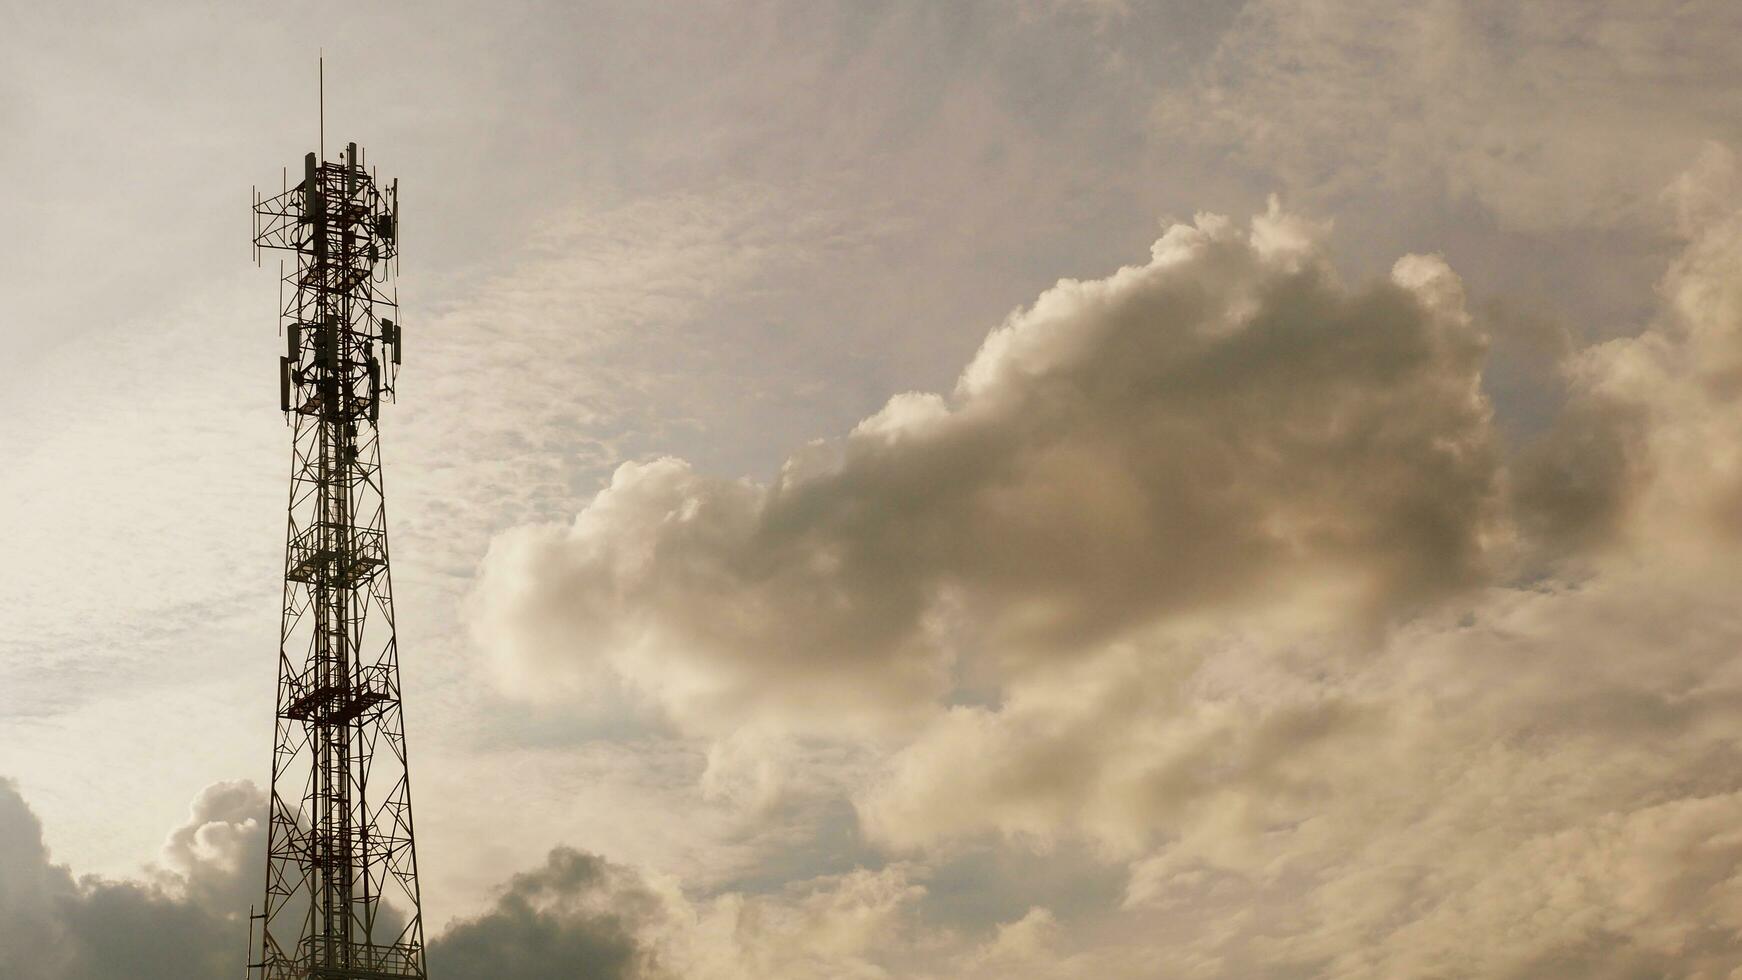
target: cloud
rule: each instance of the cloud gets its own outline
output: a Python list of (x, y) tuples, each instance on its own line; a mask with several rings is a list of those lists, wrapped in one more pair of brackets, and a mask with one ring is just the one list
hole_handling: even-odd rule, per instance
[[(1006, 684), (996, 705), (953, 707), (892, 755), (886, 772), (858, 796), (868, 831), (887, 845), (932, 854), (987, 833), (1038, 848), (1088, 838), (1131, 871), (1122, 928), (1132, 944), (1163, 915), (1178, 933), (1161, 954), (1177, 976), (1731, 976), (1742, 964), (1742, 853), (1730, 830), (1742, 792), (1738, 752), (1742, 677), (1733, 657), (1742, 636), (1732, 589), (1742, 571), (1735, 518), (1742, 491), (1733, 360), (1742, 343), (1742, 215), (1733, 196), (1683, 228), (1692, 239), (1662, 280), (1663, 313), (1639, 335), (1575, 352), (1567, 365), (1571, 398), (1565, 418), (1520, 465), (1563, 467), (1512, 498), (1524, 515), (1583, 529), (1571, 538), (1531, 532), (1553, 571), (1524, 581), (1500, 580), (1399, 625), (1373, 650), (1344, 636), (1224, 623), (1200, 632), (1166, 631), (1100, 647), (1071, 663)], [(1694, 193), (1730, 179), (1727, 153), (1703, 161)]]
[(690, 980), (762, 980), (768, 978), (1002, 977), (1051, 960), (1056, 923), (1048, 910), (1036, 909), (997, 927), (983, 940), (925, 920), (928, 868), (902, 862), (794, 880), (761, 892), (732, 890), (704, 896), (689, 896), (668, 881), (608, 862), (598, 857), (558, 847), (541, 868), (514, 877), (487, 913), (455, 924), (431, 949), (432, 968), (465, 976), (616, 978), (686, 977)]
[(430, 948), (431, 967), (458, 977), (488, 976), (511, 980), (530, 980), (554, 976), (584, 980), (625, 980), (666, 975), (640, 936), (663, 913), (662, 899), (626, 869), (606, 863), (602, 858), (563, 847), (552, 851), (544, 867), (514, 876), (486, 913), (454, 923)]
[[(779, 811), (802, 739), (819, 730), (882, 755), (874, 778), (846, 787), (876, 861), (795, 880), (703, 892), (566, 847), (504, 885), (491, 905), (432, 941), (435, 968), (627, 978), (1183, 976), (1727, 976), (1742, 963), (1742, 845), (1728, 829), (1742, 814), (1742, 686), (1736, 465), (1742, 216), (1720, 204), (1731, 162), (1716, 150), (1680, 194), (1689, 246), (1662, 279), (1663, 313), (1639, 334), (1566, 355), (1567, 416), (1542, 438), (1543, 481), (1524, 494), (1479, 391), (1483, 343), (1454, 276), (1436, 258), (1405, 258), (1388, 281), (1354, 290), (1336, 281), (1309, 226), (1272, 212), (1245, 229), (1210, 217), (1164, 235), (1150, 262), (1092, 283), (1063, 283), (992, 333), (950, 396), (903, 394), (838, 441), (797, 452), (772, 484), (717, 480), (673, 459), (629, 466), (572, 524), (515, 531), (490, 560), (480, 614), (515, 613), (521, 681), (627, 684), (712, 739), (702, 790), (761, 814)], [(233, 972), (263, 802), (248, 784), (218, 784), (203, 792), (155, 865), (135, 880), (80, 879), (50, 861), (39, 825), (10, 786), (0, 791), (0, 970), (32, 980)], [(1126, 877), (1117, 905), (1028, 904), (969, 928), (937, 912), (937, 869), (986, 841), (1043, 852), (1077, 846)], [(795, 635), (818, 664), (763, 655), (758, 642)]]
[(951, 709), (890, 758), (885, 778), (861, 790), (860, 808), (872, 837), (898, 847), (914, 847), (989, 831), (1040, 844), (1077, 832), (1129, 856), (1154, 843), (1155, 835), (1207, 820), (1230, 829), (1262, 827), (1315, 801), (1326, 791), (1322, 770), (1358, 750), (1384, 728), (1385, 710), (1330, 683), (1310, 684), (1266, 661), (1273, 653), (1264, 643), (1221, 636), (1192, 648), (1152, 641), (1116, 644), (1105, 653), (1008, 684), (998, 708), (967, 706)]
[(1515, 468), (1521, 514), (1567, 530), (1596, 530), (1600, 540), (1626, 534), (1633, 549), (1648, 554), (1681, 547), (1706, 548), (1714, 535), (1731, 541), (1742, 532), (1742, 459), (1732, 448), (1742, 434), (1735, 409), (1742, 396), (1742, 297), (1736, 256), (1742, 247), (1742, 184), (1733, 152), (1712, 143), (1666, 193), (1686, 245), (1657, 285), (1662, 308), (1645, 331), (1573, 352), (1562, 365), (1571, 397), (1553, 433), (1529, 449)]
[[(1721, 158), (1675, 190), (1680, 228), (1700, 241), (1665, 283), (1663, 320), (1641, 337), (1554, 356), (1572, 406), (1519, 456), (1479, 418), (1482, 318), (1460, 324), (1440, 265), (1421, 259), (1378, 286), (1340, 284), (1300, 224), (1193, 230), (1208, 242), (1181, 266), (1205, 293), (1363, 334), (1263, 286), (1287, 282), (1331, 311), (1389, 297), (1406, 310), (1382, 339), (1455, 341), (1395, 386), (1352, 342), (1297, 370), (1253, 318), (1191, 350), (1107, 342), (1092, 303), (1143, 305), (1149, 215), (1200, 201), (1241, 212), (1253, 182), (1340, 217), (1347, 268), (1406, 249), (1443, 248), (1476, 292), (1515, 285), (1607, 336), (1644, 281), (1606, 259), (1657, 254), (1651, 196), (1698, 138), (1730, 131), (1732, 10), (1716, 2), (1329, 4), (1252, 0), (1176, 15), (1164, 4), (770, 5), (655, 14), (588, 6), (563, 17), (438, 16), (446, 35), (396, 34), (410, 58), (353, 58), (356, 90), (441, 93), (379, 121), (431, 216), (408, 301), (425, 309), (396, 459), (406, 644), (439, 730), (418, 744), (456, 800), (420, 827), (454, 887), (425, 879), (434, 901), (476, 910), (478, 889), (547, 848), (553, 833), (461, 836), (535, 810), (597, 849), (607, 825), (732, 896), (677, 900), (650, 878), (540, 866), (483, 915), (502, 930), (552, 928), (554, 950), (593, 948), (607, 894), (662, 895), (653, 963), (803, 974), (1199, 975), (1726, 972), (1729, 917), (1731, 562), (1738, 512), (1733, 355)], [(7, 729), (14, 770), (64, 802), (105, 743), (109, 807), (132, 813), (210, 762), (226, 742), (120, 722), (178, 714), (209, 730), (268, 707), (178, 681), (213, 683), (210, 601), (241, 611), (225, 527), (273, 560), (269, 520), (205, 521), (188, 548), (156, 547), (151, 511), (204, 495), (244, 442), (277, 451), (280, 441), (178, 423), (213, 416), (209, 395), (258, 333), (204, 330), (192, 374), (161, 308), (190, 285), (123, 262), (66, 302), (58, 269), (76, 268), (98, 214), (142, 230), (167, 201), (103, 178), (124, 160), (135, 177), (186, 167), (187, 139), (121, 140), (97, 119), (168, 133), (198, 115), (200, 159), (233, 172), (274, 134), (226, 124), (225, 75), (134, 70), (113, 51), (139, 24), (68, 34), (52, 15), (14, 35), (20, 81), (46, 83), (21, 120), (72, 165), (29, 172), (13, 257), (13, 403), (63, 406), (23, 425), (8, 541), (19, 551), (2, 699), (34, 716)], [(164, 936), (253, 895), (221, 856), (247, 829), (217, 798), (137, 881), (83, 880), (27, 847), (9, 856), (0, 887), (31, 937), (61, 936), (96, 905), (164, 917)], [(591, 558), (568, 526), (503, 540), (482, 627), (518, 690), (557, 700), (528, 720), (478, 693), (447, 608), (488, 537), (506, 524), (572, 518), (571, 496), (620, 458), (641, 459), (595, 507)], [(949, 909), (981, 902), (974, 936), (951, 936), (934, 900), (952, 881), (872, 858), (933, 864), (1029, 848), (1096, 855), (1102, 880), (1129, 873), (1124, 909), (1014, 881), (962, 884)], [(1100, 276), (1129, 254), (1133, 272), (1050, 290), (1058, 337), (1026, 309), (982, 387), (944, 379), (1003, 310), (1058, 274)], [(1402, 450), (1293, 441), (1353, 393), (1377, 393), (1355, 419), (1398, 424)], [(561, 718), (595, 683), (606, 699), (625, 687), (704, 738), (643, 740), (626, 712)], [(832, 252), (805, 213), (887, 206), (902, 228)], [(116, 821), (107, 834), (70, 824), (51, 840), (105, 869), (146, 846)], [(1121, 367), (1166, 374), (1205, 389), (1118, 401)], [(55, 84), (80, 57), (128, 91)], [(841, 438), (800, 452), (777, 480), (766, 453), (825, 431)], [(129, 356), (128, 332), (180, 358), (168, 373)], [(141, 497), (155, 470), (113, 481), (144, 453), (181, 474)], [(229, 291), (209, 292), (195, 324), (234, 324)], [(56, 970), (99, 972), (72, 937)], [(1441, 447), (1472, 449), (1467, 467), (1425, 468)], [(1197, 324), (1153, 316), (1158, 336), (1198, 338)], [(242, 24), (203, 16), (191, 49)], [(216, 259), (196, 219), (170, 236)], [(0, 848), (41, 837), (14, 813)], [(879, 736), (818, 750), (812, 732)], [(153, 571), (193, 561), (209, 584)], [(67, 601), (103, 614), (70, 630)], [(173, 429), (211, 466), (163, 443)], [(465, 784), (486, 769), (502, 800)], [(1135, 123), (1161, 90), (1154, 132)], [(646, 460), (654, 444), (689, 462)]]
[(475, 595), (475, 636), (497, 654), (512, 689), (539, 696), (622, 685), (664, 708), (684, 729), (719, 732), (754, 718), (822, 730), (878, 729), (923, 717), (965, 676), (972, 683), (1078, 652), (1158, 621), (1277, 608), (1332, 624), (1374, 623), (1483, 581), (1498, 537), (1499, 455), (1479, 381), (1484, 342), (1464, 308), (1460, 282), (1436, 257), (1400, 259), (1389, 281), (1354, 290), (1340, 284), (1319, 247), (1320, 229), (1274, 208), (1244, 229), (1213, 215), (1168, 230), (1145, 263), (1094, 281), (1064, 280), (991, 332), (950, 395), (900, 394), (841, 440), (805, 447), (770, 485), (710, 477), (673, 458), (626, 464), (571, 524), (523, 527), (493, 542)]
[[(445, 976), (588, 980), (759, 980), (770, 977), (996, 976), (1047, 949), (1057, 925), (1046, 910), (1033, 910), (981, 941), (923, 921), (926, 867), (904, 862), (793, 881), (760, 893), (732, 890), (692, 897), (672, 881), (560, 845), (536, 868), (511, 876), (481, 913), (454, 921), (429, 944), (430, 969)], [(38, 821), (10, 782), (0, 782), (0, 975), (19, 980), (88, 980), (233, 977), (243, 961), (246, 899), (260, 889), (257, 867), (265, 845), (256, 815), (266, 810), (261, 792), (248, 783), (218, 783), (199, 794), (187, 822), (172, 832), (164, 848), (165, 866), (150, 866), (134, 879), (79, 878), (50, 861)]]
[(1681, 170), (1706, 139), (1736, 134), (1721, 79), (1732, 56), (1722, 39), (1742, 28), (1742, 16), (1728, 3), (1669, 0), (1559, 0), (1525, 5), (1454, 0), (1402, 5), (1373, 1), (1331, 4), (1251, 0), (1194, 73), (1193, 82), (1159, 94), (1153, 119), (1167, 141), (1215, 148), (1296, 192), (1341, 201), (1359, 199), (1382, 187), (1407, 198), (1473, 199), (1506, 225), (1535, 231), (1660, 220), (1652, 195)]
[[(0, 953), (10, 974), (27, 980), (57, 976), (70, 956), (65, 944), (65, 925), (53, 905), (63, 896), (76, 893), (76, 888), (67, 872), (49, 865), (39, 822), (26, 806), (10, 781), (0, 784), (0, 872), (0, 933)], [(23, 955), (26, 950), (34, 951), (31, 959)]]
[(485, 913), (455, 922), (431, 947), (431, 969), (462, 976), (609, 978), (613, 980), (763, 980), (769, 978), (1003, 977), (1027, 967), (1052, 962), (1057, 924), (1049, 910), (1037, 909), (997, 926), (985, 937), (959, 932), (925, 918), (928, 869), (922, 864), (900, 862), (793, 880), (759, 891), (731, 890), (692, 896), (670, 880), (565, 847), (557, 847), (541, 867), (512, 877)]
[(1386, 282), (1355, 290), (1336, 281), (1309, 226), (1273, 210), (1243, 230), (1214, 217), (1168, 231), (1148, 262), (1094, 282), (1063, 282), (990, 334), (950, 395), (901, 394), (842, 439), (801, 449), (771, 484), (713, 479), (674, 459), (627, 465), (571, 525), (524, 528), (496, 542), (480, 585), (478, 629), (520, 688), (618, 684), (652, 698), (760, 787), (781, 782), (781, 729), (849, 735), (867, 717), (885, 755), (876, 775), (849, 790), (869, 844), (935, 866), (989, 840), (1041, 852), (1080, 844), (1128, 877), (1118, 909), (1043, 909), (970, 941), (934, 921), (890, 934), (877, 969), (1018, 975), (1338, 976), (1729, 976), (1742, 962), (1742, 849), (1729, 831), (1742, 795), (1742, 685), (1733, 584), (1742, 574), (1742, 412), (1742, 221), (1732, 155), (1713, 147), (1669, 194), (1687, 245), (1659, 282), (1660, 312), (1635, 335), (1581, 348), (1552, 343), (1565, 401), (1549, 424), (1509, 453), (1482, 396), (1483, 339), (1454, 275), (1434, 257), (1406, 257)]
[(1645, 413), (1639, 405), (1586, 390), (1575, 378), (1574, 392), (1548, 432), (1527, 443), (1512, 462), (1511, 501), (1522, 531), (1538, 545), (1543, 559), (1582, 552), (1610, 543), (1624, 531), (1639, 490), (1649, 481)]
[(0, 781), (0, 974), (22, 980), (96, 980), (121, 976), (185, 980), (234, 976), (241, 961), (246, 907), (239, 897), (259, 877), (241, 870), (264, 852), (263, 835), (254, 815), (264, 812), (264, 798), (249, 784), (217, 784), (197, 798), (188, 822), (172, 834), (164, 852), (170, 867), (148, 869), (144, 879), (115, 881), (90, 877), (75, 879), (67, 868), (51, 863), (40, 825), (11, 782)]
[(687, 951), (685, 976), (714, 980), (777, 976), (881, 977), (891, 975), (885, 967), (911, 949), (923, 926), (916, 916), (916, 904), (926, 891), (915, 875), (923, 870), (900, 864), (874, 871), (865, 869), (791, 883), (772, 896), (724, 895), (695, 910), (696, 929)]
[[(170, 834), (163, 848), (164, 864), (147, 866), (136, 879), (74, 878), (66, 867), (51, 863), (40, 823), (11, 783), (0, 780), (0, 975), (21, 980), (110, 980), (119, 976), (185, 980), (236, 976), (245, 959), (246, 911), (260, 900), (265, 849), (263, 792), (249, 782), (224, 782), (207, 787), (194, 801), (188, 820)], [(430, 944), (431, 967), (457, 976), (627, 978), (662, 976), (636, 928), (660, 923), (666, 898), (651, 891), (634, 873), (589, 855), (558, 847), (541, 868), (512, 877), (486, 913), (455, 923)]]

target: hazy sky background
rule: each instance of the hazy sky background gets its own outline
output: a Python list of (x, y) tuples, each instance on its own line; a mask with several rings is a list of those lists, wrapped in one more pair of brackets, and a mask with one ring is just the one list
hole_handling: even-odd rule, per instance
[[(50, 4), (0, 12), (0, 544), (0, 880), (0, 973), (28, 978), (233, 975), (256, 882), (268, 756), (289, 435), (274, 396), (276, 269), (250, 263), (248, 196), (315, 143), (315, 52), (326, 51), (328, 153), (354, 139), (403, 190), (405, 369), (383, 426), (420, 864), (437, 976), (1429, 976), (1729, 976), (1742, 966), (1742, 672), (1734, 585), (1742, 568), (1742, 218), (1739, 9), (1723, 1), (1010, 3)], [(550, 929), (549, 960), (502, 960), (533, 922)]]

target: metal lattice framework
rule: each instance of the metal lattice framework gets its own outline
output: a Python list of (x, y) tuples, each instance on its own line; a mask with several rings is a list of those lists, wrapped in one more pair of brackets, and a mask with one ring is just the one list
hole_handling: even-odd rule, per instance
[(293, 252), (295, 268), (282, 277), (291, 294), (280, 310), (288, 349), (280, 361), (280, 401), (294, 431), (264, 906), (253, 916), (261, 931), (258, 961), (249, 965), (253, 980), (353, 980), (426, 976), (377, 423), (382, 402), (392, 397), (402, 346), (393, 276), (398, 248), (397, 182), (384, 190), (364, 165), (353, 142), (340, 162), (305, 158), (302, 182), (270, 198), (254, 193), (254, 247)]

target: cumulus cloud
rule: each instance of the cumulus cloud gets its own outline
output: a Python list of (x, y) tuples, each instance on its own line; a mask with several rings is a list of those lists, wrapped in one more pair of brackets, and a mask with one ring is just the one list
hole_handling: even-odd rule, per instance
[[(1183, 929), (1163, 955), (1179, 976), (1730, 976), (1742, 963), (1742, 855), (1730, 830), (1739, 797), (1742, 622), (1732, 592), (1742, 568), (1736, 546), (1738, 390), (1731, 380), (1742, 329), (1742, 213), (1731, 209), (1701, 205), (1686, 250), (1662, 279), (1663, 313), (1641, 334), (1577, 352), (1569, 362), (1569, 415), (1522, 464), (1538, 482), (1513, 498), (1525, 518), (1564, 520), (1581, 545), (1548, 534), (1550, 553), (1583, 547), (1583, 560), (1526, 583), (1499, 582), (1398, 627), (1373, 651), (1328, 634), (1279, 634), (1223, 624), (1195, 635), (1173, 631), (1104, 646), (1073, 663), (1008, 684), (998, 705), (953, 707), (894, 755), (883, 778), (860, 793), (869, 832), (892, 846), (933, 850), (984, 833), (1044, 846), (1063, 837), (1087, 837), (1130, 866), (1125, 919), (1132, 942), (1159, 914)], [(1716, 153), (1676, 195), (1708, 194), (1731, 173), (1728, 154)]]
[(924, 716), (954, 688), (1062, 658), (1160, 620), (1281, 610), (1326, 625), (1371, 624), (1484, 581), (1498, 539), (1499, 455), (1479, 377), (1485, 342), (1466, 311), (1460, 281), (1437, 257), (1406, 256), (1387, 281), (1356, 289), (1340, 283), (1319, 246), (1324, 230), (1273, 208), (1245, 228), (1213, 215), (1167, 230), (1146, 262), (1097, 281), (1062, 281), (990, 334), (950, 395), (902, 393), (840, 440), (801, 449), (770, 485), (705, 476), (675, 458), (627, 464), (570, 525), (525, 527), (498, 538), (486, 559), (475, 602), (476, 636), (497, 653), (512, 687), (535, 696), (619, 683), (665, 708), (684, 728), (728, 730), (753, 717), (826, 730), (880, 727)]
[(1742, 248), (1742, 183), (1734, 153), (1714, 143), (1664, 192), (1686, 246), (1658, 283), (1661, 311), (1645, 331), (1573, 352), (1563, 363), (1570, 399), (1553, 432), (1527, 450), (1514, 466), (1514, 484), (1520, 518), (1541, 524), (1546, 538), (1608, 540), (1626, 534), (1633, 549), (1650, 554), (1686, 544), (1698, 548), (1742, 533), (1742, 457), (1734, 448), (1742, 431), (1735, 409), (1742, 396), (1742, 294), (1736, 256)]

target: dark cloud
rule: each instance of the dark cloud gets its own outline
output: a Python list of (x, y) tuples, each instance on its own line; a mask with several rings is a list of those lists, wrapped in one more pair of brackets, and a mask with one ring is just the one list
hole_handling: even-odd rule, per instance
[(566, 848), (557, 848), (542, 868), (513, 876), (487, 913), (453, 924), (430, 948), (431, 970), (455, 977), (490, 977), (505, 980), (543, 980), (552, 976), (575, 980), (633, 980), (666, 976), (638, 934), (661, 912), (660, 900), (630, 872), (601, 858)]
[[(266, 805), (261, 790), (247, 782), (213, 784), (194, 801), (189, 820), (170, 834), (164, 848), (165, 867), (150, 866), (138, 880), (76, 878), (68, 868), (52, 863), (39, 822), (11, 782), (0, 781), (0, 976), (12, 980), (201, 980), (236, 977), (244, 965), (247, 909), (258, 902), (265, 843), (260, 821)], [(541, 868), (512, 877), (487, 913), (455, 924), (430, 944), (431, 969), (445, 976), (528, 980), (557, 977), (579, 980), (640, 980), (665, 976), (640, 932), (661, 921), (662, 900), (631, 872), (594, 856), (559, 847)]]
[(38, 822), (12, 784), (0, 780), (0, 975), (21, 980), (109, 980), (121, 976), (152, 980), (233, 979), (243, 963), (246, 904), (234, 901), (257, 876), (241, 872), (242, 861), (264, 851), (256, 815), (265, 811), (260, 791), (247, 784), (218, 784), (195, 801), (190, 821), (172, 835), (166, 854), (172, 867), (151, 870), (144, 881), (115, 881), (91, 877), (75, 878), (67, 868), (52, 863)]
[[(428, 947), (434, 976), (510, 980), (668, 980), (760, 980), (767, 977), (884, 976), (882, 964), (907, 963), (906, 975), (920, 976), (914, 954), (961, 945), (946, 932), (930, 932), (913, 914), (927, 890), (913, 879), (924, 871), (903, 864), (791, 882), (762, 894), (729, 891), (695, 900), (674, 886), (592, 854), (557, 846), (540, 866), (509, 878), (483, 913), (452, 922)], [(244, 964), (247, 897), (257, 894), (264, 843), (256, 817), (266, 806), (259, 789), (245, 783), (214, 784), (195, 801), (189, 821), (171, 834), (163, 852), (167, 867), (148, 867), (137, 880), (79, 878), (51, 861), (37, 820), (11, 783), (0, 781), (0, 976), (10, 980), (199, 980), (236, 977)]]
[(1539, 560), (1583, 552), (1613, 542), (1622, 532), (1639, 493), (1649, 478), (1646, 413), (1640, 406), (1616, 400), (1581, 394), (1561, 412), (1549, 431), (1527, 442), (1512, 463), (1511, 502), (1522, 532), (1529, 537)]

